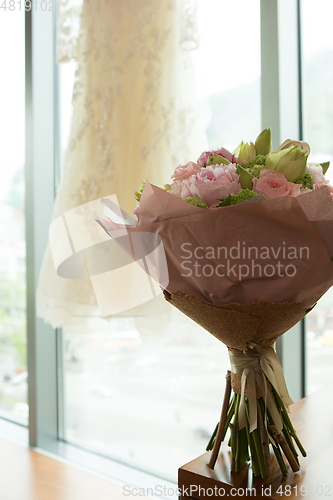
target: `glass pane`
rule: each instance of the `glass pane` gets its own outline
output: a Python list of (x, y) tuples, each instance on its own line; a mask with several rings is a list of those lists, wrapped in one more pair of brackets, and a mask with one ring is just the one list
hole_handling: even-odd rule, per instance
[[(304, 128), (304, 140), (311, 145), (311, 158), (313, 162), (333, 161), (333, 114), (332, 110), (333, 94), (332, 80), (333, 72), (333, 40), (331, 34), (331, 20), (333, 13), (333, 5), (331, 0), (318, 0), (315, 4), (310, 0), (302, 0), (302, 41), (304, 101), (303, 106)], [(307, 394), (311, 393), (326, 385), (333, 376), (333, 289), (320, 300), (315, 308), (308, 316), (306, 322), (307, 350)], [(331, 166), (326, 175), (332, 184), (333, 180), (333, 170)]]
[[(216, 339), (177, 311), (172, 311), (171, 318), (166, 312), (167, 305), (161, 296), (147, 306), (160, 312), (160, 320), (156, 316), (144, 317), (112, 318), (109, 323), (100, 321), (100, 332), (95, 332), (98, 320), (87, 322), (86, 332), (73, 330), (64, 332), (65, 348), (65, 403), (64, 408), (66, 440), (125, 462), (135, 467), (175, 479), (177, 467), (204, 453), (209, 438), (219, 418), (224, 387), (224, 378), (229, 365), (227, 348)], [(89, 326), (94, 331), (89, 334)]]
[(25, 141), (25, 107), (24, 12), (16, 11), (2, 11), (0, 18), (0, 65), (1, 69), (0, 90), (0, 135), (1, 139), (0, 156), (1, 181), (0, 186), (0, 415), (27, 425), (28, 418), (27, 391), (26, 332), (25, 238), (25, 225), (24, 202), (25, 192), (24, 169)]
[[(87, 320), (84, 326), (70, 327), (63, 332), (64, 346), (64, 428), (63, 439), (156, 474), (175, 479), (178, 467), (205, 452), (206, 445), (220, 415), (226, 373), (230, 366), (226, 347), (175, 309), (173, 311), (160, 295), (130, 316), (114, 316), (108, 322), (98, 318)], [(234, 2), (199, 0), (198, 20), (201, 42), (199, 49), (193, 55), (196, 88), (200, 105), (201, 121), (207, 134), (207, 143), (202, 144), (201, 149), (223, 146), (232, 150), (243, 140), (254, 140), (260, 131), (260, 23), (259, 0), (252, 1), (238, 0)], [(73, 85), (68, 71), (67, 84), (63, 79), (60, 84), (65, 91)], [(239, 36), (239, 31), (247, 32), (251, 25), (251, 36)], [(66, 119), (62, 123), (61, 137), (65, 128), (69, 129)], [(60, 108), (67, 108), (62, 97)], [(66, 78), (64, 71), (60, 78)]]
[(198, 18), (200, 38), (200, 45), (198, 50), (194, 51), (193, 58), (196, 80), (197, 97), (200, 103), (201, 122), (206, 130), (209, 148), (217, 148), (222, 146), (232, 151), (238, 146), (241, 141), (254, 141), (261, 130), (261, 109), (260, 86), (261, 67), (260, 54), (260, 0), (239, 0), (231, 2), (211, 0), (200, 0), (198, 4)]

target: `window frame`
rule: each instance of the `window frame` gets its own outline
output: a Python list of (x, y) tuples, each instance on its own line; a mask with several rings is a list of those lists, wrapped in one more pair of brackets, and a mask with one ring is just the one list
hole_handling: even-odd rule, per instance
[[(303, 139), (302, 92), (301, 24), (301, 0), (260, 0), (261, 24), (261, 90), (262, 128), (272, 127), (272, 134), (273, 148), (277, 147), (286, 138), (295, 138)], [(295, 402), (306, 395), (305, 319), (304, 319), (277, 340), (276, 349), (281, 362), (290, 395)]]

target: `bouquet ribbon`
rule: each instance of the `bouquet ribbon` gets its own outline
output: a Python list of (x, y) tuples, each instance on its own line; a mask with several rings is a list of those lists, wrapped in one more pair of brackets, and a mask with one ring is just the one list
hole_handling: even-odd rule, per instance
[(257, 395), (256, 384), (257, 384), (264, 399), (265, 403), (265, 408), (269, 411), (279, 434), (283, 428), (282, 419), (274, 401), (272, 394), (267, 384), (267, 380), (271, 383), (286, 407), (288, 408), (293, 402), (289, 395), (280, 362), (273, 348), (269, 347), (264, 348), (251, 342), (250, 350), (241, 352), (229, 350), (229, 354), (232, 372), (241, 376), (241, 396), (239, 410), (239, 429), (246, 427), (245, 390), (247, 387), (247, 394), (249, 410), (249, 415), (250, 433), (257, 428)]

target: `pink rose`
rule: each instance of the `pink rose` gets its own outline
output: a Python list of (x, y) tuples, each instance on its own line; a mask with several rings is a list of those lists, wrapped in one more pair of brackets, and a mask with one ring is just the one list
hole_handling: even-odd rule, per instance
[(212, 150), (203, 152), (198, 159), (197, 163), (202, 167), (205, 167), (208, 157), (213, 155), (214, 154), (220, 155), (232, 163), (236, 163), (236, 158), (231, 152), (226, 149), (222, 147), (216, 150)]
[(201, 168), (200, 172), (183, 181), (181, 196), (184, 200), (188, 197), (196, 197), (201, 199), (210, 207), (217, 205), (220, 202), (217, 200), (222, 200), (238, 192), (241, 188), (239, 181), (239, 176), (236, 172), (237, 165), (233, 164), (226, 165), (213, 165)]
[(191, 175), (195, 175), (196, 173), (200, 172), (201, 166), (191, 161), (184, 165), (180, 165), (176, 168), (172, 177), (173, 178), (175, 183), (180, 186), (181, 185), (183, 180), (188, 179)]
[(333, 187), (329, 185), (329, 181), (325, 179), (321, 165), (308, 164), (307, 167), (307, 171), (312, 175), (313, 183), (313, 189), (315, 190), (325, 186), (329, 189), (331, 195), (333, 196)]
[(313, 180), (313, 184), (316, 184), (326, 182), (326, 180), (323, 173), (322, 167), (321, 165), (307, 164), (307, 170), (312, 176)]
[(267, 199), (272, 199), (288, 195), (296, 197), (300, 194), (300, 189), (302, 185), (293, 183), (288, 181), (282, 173), (278, 173), (273, 170), (264, 169), (260, 171), (259, 178), (254, 178), (253, 181), (254, 191), (258, 193), (267, 197)]

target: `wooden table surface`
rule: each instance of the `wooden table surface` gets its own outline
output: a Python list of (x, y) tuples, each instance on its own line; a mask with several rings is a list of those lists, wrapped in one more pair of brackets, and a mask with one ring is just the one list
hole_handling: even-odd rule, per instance
[[(266, 479), (253, 478), (251, 469), (247, 466), (238, 474), (230, 472), (230, 449), (226, 443), (222, 444), (220, 453), (214, 472), (207, 465), (211, 452), (205, 454), (179, 469), (179, 485), (184, 487), (199, 483), (212, 486), (223, 484), (227, 485), (226, 495), (235, 498), (245, 498), (246, 488), (255, 488), (258, 495), (251, 498), (280, 499), (304, 498), (308, 500), (320, 498), (333, 498), (333, 386), (329, 386), (310, 396), (303, 399), (291, 406), (291, 418), (298, 435), (308, 455), (305, 459), (300, 455), (301, 470), (297, 473), (293, 473), (289, 467), (287, 476), (283, 478), (276, 460), (274, 454), (271, 455), (271, 476)], [(230, 491), (232, 487), (239, 489), (244, 487), (244, 495), (232, 496)], [(208, 497), (197, 494), (192, 496), (200, 500)], [(220, 496), (213, 496), (212, 498), (223, 498)], [(262, 494), (262, 490), (266, 490), (266, 494)], [(271, 494), (269, 490), (271, 486)]]
[(124, 500), (123, 490), (121, 486), (59, 461), (0, 437), (0, 500)]
[[(256, 487), (257, 495), (250, 498), (281, 499), (304, 498), (308, 500), (333, 497), (333, 386), (329, 386), (315, 394), (303, 399), (291, 407), (291, 417), (298, 434), (308, 454), (307, 458), (300, 457), (301, 469), (297, 474), (290, 471), (284, 479), (273, 456), (271, 460), (271, 477), (264, 480), (252, 478), (251, 470), (245, 467), (241, 474), (231, 473), (229, 449), (224, 442), (215, 470), (211, 471), (207, 466), (210, 453), (205, 454), (179, 469), (179, 484), (189, 485), (199, 481), (201, 476), (208, 477), (211, 485), (214, 481), (219, 485), (224, 482), (229, 488), (226, 497), (231, 487), (244, 488), (244, 495), (238, 496), (229, 494), (233, 498), (245, 498), (245, 488)], [(2, 438), (0, 438), (0, 500), (124, 500), (122, 487), (111, 482), (79, 469)], [(261, 494), (262, 489), (267, 491), (266, 496)], [(271, 495), (267, 490), (271, 486)], [(205, 498), (195, 495), (197, 499)], [(287, 494), (290, 485), (290, 495)]]

